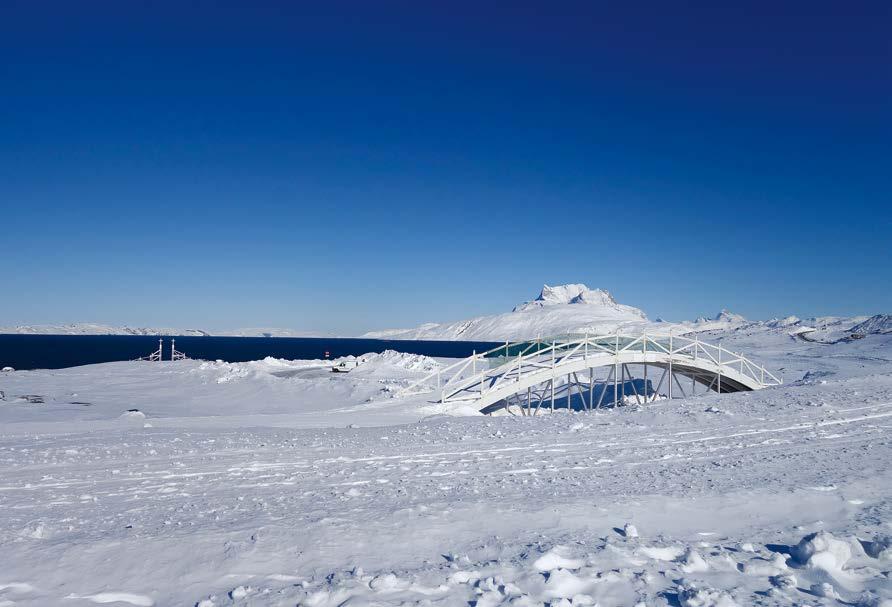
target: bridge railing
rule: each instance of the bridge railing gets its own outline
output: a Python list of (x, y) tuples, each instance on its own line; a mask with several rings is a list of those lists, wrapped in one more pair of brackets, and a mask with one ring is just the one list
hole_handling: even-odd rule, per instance
[(702, 341), (697, 337), (642, 333), (638, 335), (615, 333), (605, 335), (568, 336), (546, 340), (528, 340), (506, 343), (485, 352), (477, 353), (436, 371), (404, 388), (400, 395), (438, 391), (443, 402), (462, 392), (470, 390), (481, 395), (508, 380), (519, 380), (524, 374), (540, 370), (546, 367), (559, 368), (563, 363), (583, 357), (606, 354), (617, 357), (629, 352), (651, 353), (665, 355), (670, 361), (697, 366), (712, 364), (720, 370), (738, 372), (760, 388), (783, 383), (762, 365), (721, 346)]

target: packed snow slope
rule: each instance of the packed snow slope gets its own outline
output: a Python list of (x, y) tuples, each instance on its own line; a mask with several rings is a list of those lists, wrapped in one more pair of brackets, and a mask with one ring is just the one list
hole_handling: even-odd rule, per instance
[(0, 606), (237, 606), (472, 605), (667, 605), (671, 606), (822, 605), (890, 606), (892, 596), (892, 334), (872, 333), (856, 339), (848, 329), (828, 325), (820, 341), (803, 340), (789, 326), (741, 321), (703, 334), (781, 370), (787, 382), (778, 388), (618, 408), (591, 414), (558, 414), (536, 418), (443, 416), (425, 397), (394, 398), (395, 389), (444, 362), (394, 352), (372, 355), (347, 375), (331, 374), (325, 361), (115, 363), (61, 370), (0, 373)]
[(574, 332), (612, 332), (619, 329), (633, 331), (650, 325), (645, 314), (640, 310), (631, 306), (620, 304), (607, 292), (599, 289), (589, 289), (585, 284), (570, 284), (552, 287), (546, 284), (536, 299), (516, 306), (511, 312), (492, 316), (484, 316), (452, 323), (429, 323), (414, 329), (404, 330), (400, 329), (370, 332), (362, 336), (370, 338), (492, 341), (530, 339)]

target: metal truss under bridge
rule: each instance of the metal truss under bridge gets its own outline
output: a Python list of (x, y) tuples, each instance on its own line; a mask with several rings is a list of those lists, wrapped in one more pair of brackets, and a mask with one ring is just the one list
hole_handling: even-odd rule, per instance
[(483, 353), (475, 353), (412, 384), (402, 391), (403, 395), (431, 392), (437, 395), (437, 402), (470, 405), (485, 413), (510, 413), (516, 415), (534, 415), (559, 409), (590, 411), (618, 404), (639, 404), (665, 398), (683, 398), (695, 395), (698, 388), (723, 393), (761, 389), (783, 383), (762, 365), (721, 346), (700, 341), (698, 337), (642, 334), (638, 335), (564, 336), (559, 338), (508, 343)]

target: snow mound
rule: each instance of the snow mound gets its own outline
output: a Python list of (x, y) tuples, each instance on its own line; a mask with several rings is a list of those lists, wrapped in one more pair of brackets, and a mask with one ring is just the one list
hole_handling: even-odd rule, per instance
[(360, 360), (362, 364), (356, 369), (368, 371), (374, 370), (397, 369), (427, 374), (436, 370), (441, 365), (434, 359), (424, 355), (414, 354), (390, 350), (379, 353), (368, 353), (358, 357), (349, 356), (336, 360)]
[(678, 602), (683, 607), (737, 607), (737, 605), (730, 595), (724, 592), (704, 587), (700, 587), (691, 582), (683, 580), (681, 584), (678, 588)]
[(271, 379), (289, 376), (290, 373), (306, 369), (330, 367), (331, 361), (319, 360), (291, 360), (268, 357), (261, 360), (231, 363), (219, 360), (215, 361), (205, 361), (189, 372), (200, 374), (215, 376), (215, 382), (221, 384), (248, 379)]
[(801, 564), (809, 568), (821, 569), (832, 573), (841, 571), (852, 556), (852, 550), (848, 542), (839, 539), (824, 531), (820, 531), (804, 537), (792, 551), (794, 558)]
[(564, 569), (557, 569), (548, 573), (548, 578), (544, 586), (545, 594), (548, 598), (562, 598), (567, 599), (584, 593), (592, 585), (592, 581)]
[(566, 547), (561, 546), (556, 546), (537, 559), (533, 564), (536, 569), (543, 572), (552, 571), (558, 569), (578, 569), (584, 565), (584, 561), (569, 557)]

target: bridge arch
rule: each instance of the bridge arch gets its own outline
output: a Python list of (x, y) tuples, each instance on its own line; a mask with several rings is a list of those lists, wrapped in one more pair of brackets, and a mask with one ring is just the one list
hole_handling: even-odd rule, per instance
[[(694, 393), (698, 385), (720, 393), (762, 389), (782, 382), (763, 366), (740, 354), (692, 337), (641, 333), (636, 335), (565, 336), (548, 340), (510, 342), (486, 352), (476, 353), (428, 376), (406, 388), (404, 394), (430, 391), (439, 403), (460, 403), (472, 406), (487, 414), (516, 406), (521, 415), (537, 414), (545, 403), (546, 410), (554, 411), (557, 402), (564, 398), (569, 409), (574, 398), (586, 411), (600, 408), (603, 404), (620, 402), (619, 392), (630, 388), (638, 402), (646, 402), (661, 394), (669, 398), (686, 397)], [(632, 367), (644, 368), (644, 381), (640, 395), (631, 371)], [(660, 377), (656, 389), (647, 378), (650, 370)], [(594, 369), (607, 369), (607, 376), (596, 381)], [(678, 376), (692, 380), (687, 391)], [(605, 400), (612, 387), (613, 394)]]

